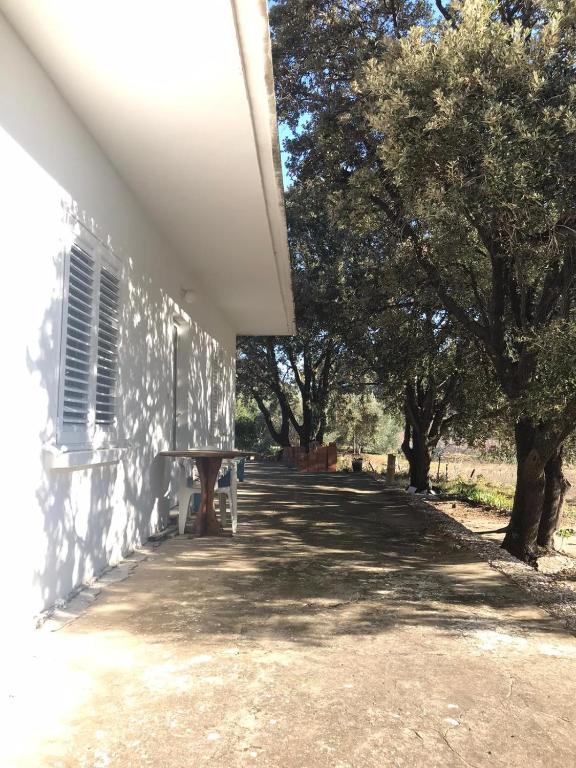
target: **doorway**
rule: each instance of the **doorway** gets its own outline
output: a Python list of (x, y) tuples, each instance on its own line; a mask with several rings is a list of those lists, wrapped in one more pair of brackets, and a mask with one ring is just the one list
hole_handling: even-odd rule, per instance
[(177, 315), (172, 322), (171, 361), (172, 370), (171, 381), (172, 389), (171, 398), (172, 402), (171, 445), (172, 450), (190, 447), (191, 433), (190, 393), (191, 383), (191, 326), (187, 321)]
[(171, 441), (171, 450), (177, 450), (177, 436), (179, 407), (178, 398), (178, 355), (179, 341), (178, 324), (174, 322), (172, 328), (172, 418)]
[[(189, 373), (190, 365), (190, 324), (183, 318), (176, 315), (173, 319), (171, 337), (171, 409), (170, 446), (172, 450), (182, 449), (190, 447)], [(179, 467), (178, 462), (173, 462), (170, 480), (170, 508), (174, 508), (178, 501)]]

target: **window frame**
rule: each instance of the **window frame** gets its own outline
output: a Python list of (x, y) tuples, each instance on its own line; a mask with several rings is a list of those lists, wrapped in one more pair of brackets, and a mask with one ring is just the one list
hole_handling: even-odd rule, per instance
[[(56, 429), (56, 443), (63, 450), (80, 451), (114, 447), (118, 445), (120, 430), (120, 408), (121, 398), (119, 393), (120, 377), (121, 317), (123, 285), (123, 273), (121, 261), (114, 252), (80, 222), (76, 220), (74, 224), (74, 238), (64, 250), (62, 276), (63, 281), (61, 317), (60, 352), (58, 378), (58, 399)], [(90, 257), (94, 266), (94, 283), (92, 289), (92, 318), (91, 322), (88, 391), (88, 417), (85, 425), (66, 423), (64, 419), (64, 401), (66, 378), (66, 359), (68, 336), (68, 326), (70, 291), (70, 264), (74, 245)], [(97, 424), (96, 419), (96, 389), (98, 372), (98, 343), (101, 271), (104, 267), (119, 280), (118, 303), (118, 331), (114, 420), (110, 425)]]

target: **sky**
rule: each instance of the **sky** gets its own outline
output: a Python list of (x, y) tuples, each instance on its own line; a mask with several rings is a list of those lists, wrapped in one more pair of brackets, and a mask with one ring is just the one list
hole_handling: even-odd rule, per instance
[(285, 138), (291, 138), (293, 135), (289, 128), (285, 125), (280, 123), (278, 125), (278, 133), (280, 145), (282, 162), (282, 170), (284, 190), (286, 191), (291, 186), (292, 182), (288, 174), (286, 163), (289, 154), (283, 148)]
[[(278, 134), (279, 138), (282, 162), (282, 170), (284, 190), (286, 191), (292, 184), (286, 165), (286, 161), (288, 156), (284, 149), (284, 139), (293, 137), (293, 134), (287, 126), (280, 123), (278, 123)], [(274, 5), (277, 0), (268, 0), (268, 8), (270, 9)]]
[[(290, 177), (287, 167), (287, 161), (289, 157), (289, 153), (284, 150), (284, 143), (285, 139), (293, 138), (295, 134), (286, 124), (279, 122), (278, 125), (278, 133), (280, 145), (282, 161), (282, 169), (284, 189), (286, 191), (292, 186), (293, 181)], [(297, 132), (304, 128), (311, 116), (309, 113), (305, 113), (300, 118), (297, 129)]]

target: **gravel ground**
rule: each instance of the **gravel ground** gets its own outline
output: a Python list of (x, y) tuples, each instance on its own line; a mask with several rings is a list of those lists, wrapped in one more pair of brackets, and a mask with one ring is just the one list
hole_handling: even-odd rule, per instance
[[(425, 513), (429, 520), (445, 535), (452, 539), (456, 547), (463, 547), (473, 552), (489, 563), (493, 568), (506, 575), (531, 595), (538, 605), (555, 617), (561, 620), (570, 631), (576, 634), (576, 567), (571, 556), (560, 554), (551, 558), (542, 558), (539, 571), (520, 561), (501, 548), (502, 535), (492, 534), (487, 538), (477, 531), (479, 521), (483, 528), (503, 527), (506, 523), (506, 517), (494, 512), (486, 512), (466, 504), (440, 500), (427, 499), (409, 494), (405, 495), (412, 506)], [(549, 569), (559, 571), (555, 573), (545, 572)], [(460, 520), (466, 521), (465, 526)]]

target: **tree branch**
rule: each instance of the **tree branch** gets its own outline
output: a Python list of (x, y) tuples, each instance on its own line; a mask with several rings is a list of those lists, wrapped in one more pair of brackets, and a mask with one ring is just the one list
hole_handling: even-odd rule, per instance
[(283, 429), (277, 430), (274, 424), (270, 410), (267, 407), (261, 395), (257, 390), (253, 389), (252, 391), (252, 395), (264, 419), (271, 436), (278, 445), (282, 446), (283, 444), (282, 435)]
[(569, 289), (576, 275), (576, 261), (574, 250), (570, 249), (561, 267), (558, 262), (554, 262), (547, 270), (535, 315), (535, 324), (539, 326), (545, 325), (552, 317), (562, 296), (563, 292)]
[(401, 238), (407, 236), (412, 243), (416, 260), (427, 275), (431, 284), (446, 307), (470, 333), (478, 338), (489, 348), (491, 347), (491, 338), (490, 329), (469, 316), (468, 312), (451, 296), (447, 289), (439, 269), (427, 256), (424, 248), (412, 224), (406, 221), (398, 222), (397, 214), (391, 206), (377, 196), (371, 195), (371, 199), (377, 207), (381, 209), (392, 223), (397, 227)]
[(441, 0), (435, 0), (435, 4), (445, 20), (449, 21), (453, 29), (457, 29), (457, 25), (453, 16), (450, 12), (444, 5)]

